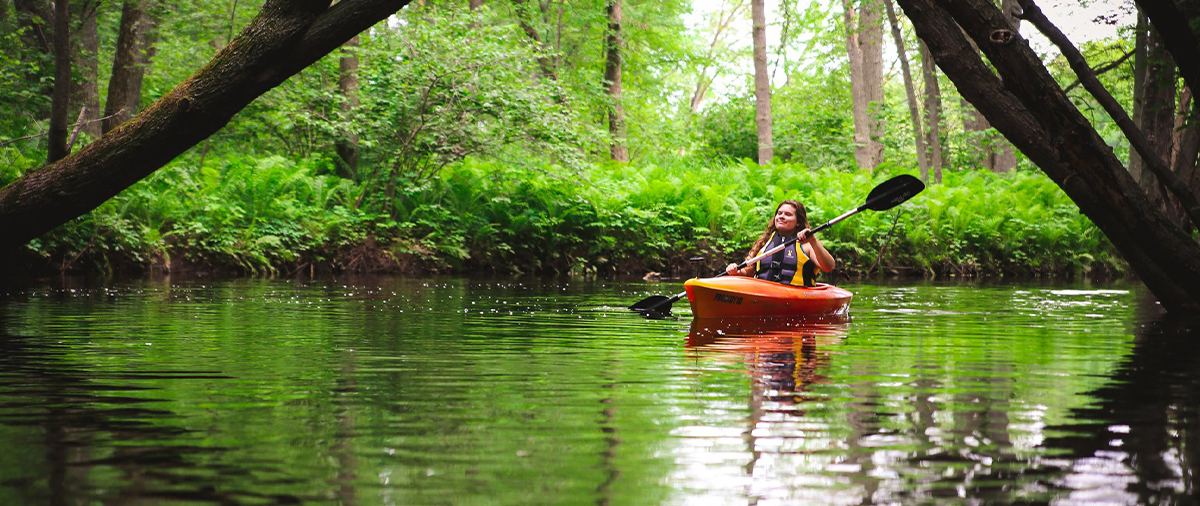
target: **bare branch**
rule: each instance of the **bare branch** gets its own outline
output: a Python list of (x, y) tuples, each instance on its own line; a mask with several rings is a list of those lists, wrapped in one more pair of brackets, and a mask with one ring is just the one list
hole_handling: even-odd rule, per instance
[[(1118, 59), (1101, 66), (1093, 69), (1093, 73), (1098, 76), (1116, 68), (1136, 53), (1132, 50), (1127, 52)], [(1069, 93), (1074, 88), (1081, 84), (1078, 79), (1063, 89), (1064, 91)]]
[[(0, 148), (20, 141), (41, 137), (47, 135), (49, 132), (41, 132), (41, 133), (29, 135), (12, 139), (4, 142), (0, 142)], [(122, 109), (111, 115), (86, 121), (85, 121), (70, 125), (67, 126), (72, 127), (76, 127), (76, 129), (81, 126), (88, 124), (105, 120), (123, 113), (126, 109)]]

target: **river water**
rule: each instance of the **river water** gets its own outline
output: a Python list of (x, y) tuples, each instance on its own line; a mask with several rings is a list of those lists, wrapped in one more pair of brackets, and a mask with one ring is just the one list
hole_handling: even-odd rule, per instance
[(645, 320), (623, 308), (646, 295), (680, 291), (674, 284), (541, 281), (418, 280), (384, 278), (318, 282), (243, 280), (211, 283), (147, 281), (102, 286), (71, 283), (0, 290), (0, 505), (253, 504), (428, 505), (575, 504), (621, 505), (1015, 503), (1094, 504), (1194, 504), (1200, 452), (1200, 335), (1168, 322), (1139, 285), (842, 285), (856, 293), (848, 320), (757, 325), (691, 321), (685, 302), (676, 305), (677, 319)]

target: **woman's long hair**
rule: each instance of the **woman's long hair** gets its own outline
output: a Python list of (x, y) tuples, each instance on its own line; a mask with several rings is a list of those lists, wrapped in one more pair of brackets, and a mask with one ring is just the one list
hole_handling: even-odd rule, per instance
[(778, 213), (779, 209), (784, 205), (791, 205), (796, 211), (797, 223), (795, 233), (809, 227), (806, 210), (803, 205), (797, 201), (788, 199), (781, 202), (776, 208), (775, 212), (770, 217), (765, 232), (754, 244), (747, 255), (745, 260), (748, 260), (761, 251), (773, 233), (777, 231), (775, 225), (775, 217)]

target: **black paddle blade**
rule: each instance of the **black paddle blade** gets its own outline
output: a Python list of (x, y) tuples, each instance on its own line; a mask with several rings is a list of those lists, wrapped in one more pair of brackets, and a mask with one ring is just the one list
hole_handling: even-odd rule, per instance
[(659, 295), (653, 295), (643, 299), (628, 307), (628, 309), (636, 311), (646, 311), (656, 307), (671, 299), (670, 297)]
[(869, 194), (862, 208), (877, 211), (882, 211), (890, 209), (904, 202), (924, 190), (925, 186), (919, 179), (911, 175), (903, 174), (894, 177), (876, 186)]
[(648, 318), (663, 318), (670, 314), (672, 305), (686, 295), (686, 291), (675, 296), (669, 297), (658, 295), (648, 297), (628, 308), (639, 312)]

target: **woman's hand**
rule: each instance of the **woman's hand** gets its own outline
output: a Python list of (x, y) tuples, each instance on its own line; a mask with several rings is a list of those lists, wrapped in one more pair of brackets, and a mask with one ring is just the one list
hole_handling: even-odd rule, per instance
[(740, 274), (738, 267), (737, 269), (738, 264), (734, 263), (729, 263), (726, 269), (727, 274), (735, 276)]
[(797, 240), (801, 243), (806, 244), (812, 241), (815, 237), (810, 228), (805, 228), (797, 233)]

